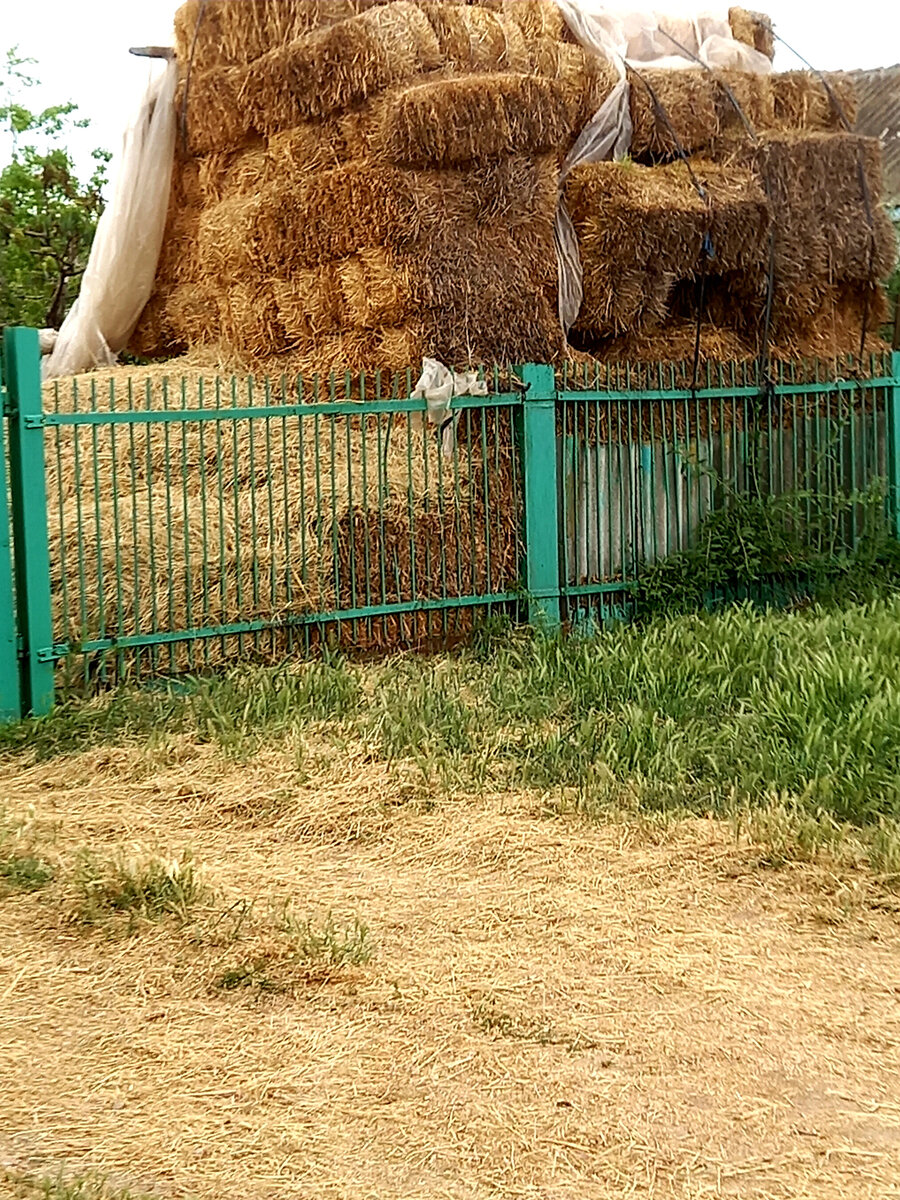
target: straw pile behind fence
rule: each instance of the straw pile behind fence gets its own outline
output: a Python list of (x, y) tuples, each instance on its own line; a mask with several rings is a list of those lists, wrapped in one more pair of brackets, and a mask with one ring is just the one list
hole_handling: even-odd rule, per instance
[[(488, 2), (263, 0), (190, 0), (176, 15), (176, 45), (183, 73), (178, 103), (182, 124), (168, 227), (156, 287), (134, 339), (134, 350), (151, 356), (205, 348), (211, 358), (307, 371), (402, 367), (426, 355), (467, 363), (529, 358), (557, 361), (569, 352), (557, 316), (554, 229), (560, 162), (618, 78), (611, 65), (577, 45), (555, 0), (492, 0)], [(629, 70), (633, 168), (599, 164), (576, 171), (565, 188), (581, 241), (586, 296), (572, 341), (580, 348), (619, 357), (652, 332), (677, 343), (702, 269), (708, 279), (707, 343), (727, 348), (732, 333), (759, 351), (769, 291), (771, 352), (850, 352), (865, 319), (873, 333), (884, 310), (880, 285), (893, 260), (894, 241), (882, 209), (878, 147), (849, 133), (858, 109), (850, 76), (703, 70)], [(767, 17), (734, 7), (729, 14), (735, 37), (771, 57), (773, 41)], [(770, 238), (775, 240), (774, 278), (769, 282)]]
[[(133, 344), (147, 356), (189, 350), (200, 361), (282, 376), (352, 376), (351, 397), (361, 399), (373, 371), (415, 367), (426, 354), (453, 365), (579, 359), (655, 364), (660, 359), (699, 364), (814, 355), (831, 359), (875, 347), (894, 242), (882, 208), (879, 148), (844, 129), (855, 120), (856, 100), (849, 77), (689, 70), (629, 70), (632, 161), (584, 165), (570, 175), (563, 189), (581, 245), (585, 301), (568, 343), (559, 322), (555, 225), (563, 159), (618, 80), (610, 65), (576, 45), (554, 0), (487, 0), (480, 4), (421, 1), (189, 0), (176, 16), (180, 130), (168, 225), (156, 285)], [(407, 601), (441, 561), (483, 562), (484, 577), (456, 573), (451, 594), (507, 587), (518, 575), (515, 503), (501, 455), (487, 472), (498, 490), (484, 494), (485, 445), (462, 436), (467, 466), (449, 492), (439, 490), (440, 472), (411, 472), (403, 422), (383, 459), (386, 506), (380, 512), (362, 472), (363, 429), (352, 423), (349, 458), (336, 448), (335, 472), (347, 484), (328, 496), (326, 522), (310, 524), (316, 472), (289, 432), (285, 464), (264, 475), (248, 468), (246, 446), (214, 462), (192, 435), (176, 466), (187, 478), (186, 499), (172, 501), (174, 541), (193, 549), (204, 532), (225, 550), (204, 573), (191, 565), (177, 576), (176, 624), (200, 610), (205, 621), (352, 604), (368, 592)], [(160, 479), (142, 475), (126, 519), (138, 530), (135, 562), (156, 562), (150, 583), (139, 568), (117, 582), (110, 573), (111, 495), (103, 460), (97, 497), (72, 493), (69, 443), (62, 448), (65, 529), (77, 528), (71, 506), (99, 506), (100, 527), (86, 534), (98, 560), (85, 601), (95, 628), (101, 612), (130, 613), (144, 586), (159, 608), (169, 586), (150, 512), (164, 501)], [(761, 15), (732, 9), (734, 35), (771, 58), (772, 32)], [(238, 510), (203, 516), (203, 490), (217, 485), (219, 468), (231, 477)], [(409, 452), (417, 463), (436, 453), (435, 442), (415, 432)], [(67, 532), (53, 548), (57, 560), (77, 552)], [(282, 542), (305, 537), (303, 554), (292, 558)], [(289, 494), (274, 519), (269, 488)], [(487, 555), (490, 520), (507, 522), (490, 537), (495, 553)]]

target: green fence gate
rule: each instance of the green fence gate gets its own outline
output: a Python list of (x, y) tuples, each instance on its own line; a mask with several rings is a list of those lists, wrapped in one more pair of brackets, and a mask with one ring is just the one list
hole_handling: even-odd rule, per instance
[(0, 721), (49, 710), (61, 677), (88, 684), (204, 670), (248, 657), (277, 660), (321, 644), (376, 651), (402, 644), (443, 644), (466, 635), (480, 615), (499, 609), (530, 622), (553, 626), (626, 614), (647, 566), (695, 544), (706, 518), (738, 494), (833, 496), (835, 519), (819, 536), (823, 553), (846, 554), (865, 534), (867, 502), (880, 486), (895, 530), (900, 509), (900, 355), (875, 356), (863, 363), (790, 365), (770, 387), (753, 363), (711, 367), (694, 388), (686, 364), (569, 366), (528, 365), (486, 373), (487, 395), (456, 398), (453, 420), (438, 431), (427, 423), (426, 402), (412, 399), (413, 373), (258, 380), (190, 373), (169, 378), (164, 367), (110, 371), (41, 386), (38, 340), (34, 330), (10, 329), (5, 334), (0, 492), (9, 506), (0, 524)]

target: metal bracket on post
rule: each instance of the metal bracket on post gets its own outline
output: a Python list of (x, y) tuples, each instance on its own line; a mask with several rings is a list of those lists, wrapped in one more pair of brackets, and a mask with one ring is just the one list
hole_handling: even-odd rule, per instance
[(892, 352), (892, 374), (893, 384), (888, 395), (889, 466), (890, 474), (890, 508), (893, 530), (896, 537), (900, 540), (900, 349)]
[(21, 694), (23, 714), (43, 715), (52, 708), (55, 697), (55, 663), (42, 661), (40, 650), (53, 644), (45, 464), (43, 426), (35, 419), (42, 417), (41, 360), (37, 329), (7, 328), (4, 332), (4, 353), (10, 404), (9, 427), (9, 479), (12, 508), (15, 589), (19, 631), (22, 641), (21, 664)]
[(550, 365), (527, 364), (522, 367), (521, 376), (525, 389), (522, 405), (521, 428), (521, 450), (523, 465), (526, 552), (525, 581), (529, 605), (529, 624), (552, 633), (560, 627), (559, 511), (556, 418), (556, 391), (554, 371)]

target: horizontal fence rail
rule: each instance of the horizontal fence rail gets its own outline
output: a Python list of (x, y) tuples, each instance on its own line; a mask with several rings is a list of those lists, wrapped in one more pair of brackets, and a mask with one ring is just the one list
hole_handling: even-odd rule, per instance
[(497, 610), (545, 627), (626, 615), (649, 567), (697, 545), (706, 519), (739, 496), (794, 494), (814, 542), (825, 556), (849, 553), (865, 535), (874, 502), (898, 524), (900, 486), (900, 355), (871, 359), (841, 377), (815, 363), (782, 369), (774, 385), (745, 363), (709, 370), (693, 390), (687, 365), (553, 367), (532, 364), (486, 374), (487, 395), (454, 398), (452, 421), (430, 425), (425, 400), (412, 399), (413, 373), (331, 378), (306, 382), (192, 376), (171, 380), (161, 368), (129, 375), (114, 371), (41, 386), (35, 331), (7, 330), (4, 341), (6, 383), (0, 489), (11, 517), (0, 525), (0, 720), (48, 710), (61, 677), (94, 684), (211, 669), (246, 658), (275, 661), (319, 647), (379, 651), (402, 645), (443, 645), (470, 634), (483, 617)]

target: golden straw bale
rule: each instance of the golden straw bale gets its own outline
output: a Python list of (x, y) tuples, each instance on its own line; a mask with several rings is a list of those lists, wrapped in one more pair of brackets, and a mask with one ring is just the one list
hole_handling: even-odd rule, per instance
[(268, 154), (273, 182), (286, 178), (297, 178), (330, 170), (348, 161), (351, 156), (338, 120), (322, 122), (303, 122), (292, 129), (273, 134), (268, 140)]
[(236, 195), (204, 210), (198, 224), (198, 249), (203, 271), (213, 280), (237, 281), (260, 264), (260, 256), (253, 232), (256, 227), (257, 216), (264, 206), (264, 198), (259, 195), (246, 196)]
[(858, 117), (858, 97), (852, 76), (840, 72), (825, 74), (824, 80), (809, 72), (796, 71), (776, 74), (770, 77), (773, 96), (775, 127), (787, 130), (834, 131), (854, 128)]
[(694, 160), (691, 168), (708, 195), (708, 203), (702, 201), (685, 166), (679, 163), (653, 168), (614, 163), (589, 164), (573, 171), (566, 184), (566, 197), (579, 240), (584, 271), (584, 301), (577, 326), (604, 337), (659, 325), (666, 320), (672, 291), (680, 280), (693, 279), (700, 270), (704, 235), (710, 234), (714, 256), (706, 265), (710, 273), (745, 272), (758, 279), (767, 260), (769, 215), (766, 199), (752, 170)]
[(459, 240), (484, 238), (487, 227), (505, 225), (514, 230), (554, 222), (558, 191), (558, 167), (552, 154), (533, 159), (515, 155), (476, 167), (469, 171), (406, 171), (364, 162), (352, 163), (312, 177), (284, 178), (265, 195), (253, 217), (252, 228), (240, 234), (252, 245), (254, 262), (267, 264), (276, 275), (341, 258), (376, 245), (400, 249), (415, 247), (444, 228), (454, 226), (461, 231)]
[[(176, 97), (176, 110), (179, 116), (185, 111), (186, 151), (192, 155), (204, 155), (241, 146), (251, 135), (253, 128), (248, 111), (240, 99), (246, 76), (246, 69), (239, 67), (223, 67), (200, 73), (195, 73), (179, 82)], [(187, 98), (186, 111), (184, 106), (186, 93)]]
[(292, 366), (303, 378), (334, 373), (342, 376), (347, 373), (358, 377), (361, 372), (371, 375), (378, 371), (391, 372), (413, 370), (413, 380), (418, 377), (424, 352), (422, 336), (417, 324), (377, 330), (349, 330), (318, 340), (312, 348), (292, 357)]
[(165, 305), (166, 320), (176, 338), (191, 348), (214, 344), (221, 340), (220, 310), (217, 293), (207, 279), (177, 285), (167, 295)]
[(630, 72), (630, 105), (633, 128), (632, 151), (634, 157), (642, 155), (670, 156), (678, 153), (679, 143), (688, 154), (708, 144), (717, 136), (719, 115), (718, 88), (713, 87), (710, 74), (699, 68), (683, 70), (646, 70)]
[(171, 327), (166, 310), (166, 295), (155, 289), (143, 310), (136, 326), (129, 340), (127, 348), (130, 354), (145, 358), (156, 358), (169, 357), (186, 349), (186, 343), (177, 339)]
[(341, 261), (336, 267), (342, 302), (342, 314), (346, 325), (360, 328), (399, 325), (406, 319), (413, 305), (412, 271), (413, 265), (396, 256), (391, 256), (383, 247), (372, 247)]
[(577, 45), (543, 39), (530, 44), (534, 72), (557, 81), (564, 89), (573, 141), (604, 102), (618, 82), (619, 77), (614, 65), (598, 55), (587, 51)]
[(776, 277), (780, 286), (790, 290), (802, 283), (866, 282), (887, 278), (896, 259), (896, 243), (892, 225), (881, 203), (883, 180), (882, 147), (878, 140), (845, 133), (773, 133), (765, 135), (757, 148), (743, 141), (720, 153), (720, 160), (752, 166), (766, 183), (775, 227)]
[(285, 350), (287, 343), (284, 329), (280, 322), (278, 306), (271, 282), (260, 277), (250, 275), (232, 284), (218, 295), (221, 327), (221, 343), (247, 357), (267, 357)]
[(156, 286), (166, 292), (176, 285), (194, 278), (199, 270), (199, 251), (198, 238), (201, 213), (196, 209), (177, 209), (169, 213), (156, 274)]
[(239, 102), (251, 121), (265, 134), (292, 127), (304, 119), (320, 118), (363, 101), (391, 85), (440, 66), (443, 62), (435, 34), (422, 9), (407, 0), (397, 0), (277, 47), (251, 65)]
[(228, 65), (247, 65), (275, 46), (295, 39), (312, 31), (356, 15), (386, 0), (189, 0), (175, 14), (175, 42), (177, 57), (182, 64), (191, 62), (198, 71)]
[(441, 3), (424, 3), (422, 7), (435, 32), (442, 58), (450, 68), (461, 73), (512, 72), (526, 72), (531, 69), (532, 59), (529, 46), (521, 25), (514, 20), (481, 7), (454, 6)]
[(274, 286), (280, 321), (284, 327), (290, 346), (302, 345), (337, 331), (346, 326), (343, 299), (336, 267), (332, 263), (320, 267), (297, 272), (288, 280), (278, 280)]
[(775, 52), (775, 42), (770, 18), (764, 14), (732, 6), (729, 10), (729, 22), (735, 39), (744, 43), (773, 60)]
[[(671, 157), (678, 153), (678, 142), (688, 154), (713, 146), (719, 137), (748, 137), (748, 124), (753, 134), (784, 131), (826, 131), (843, 129), (839, 111), (843, 110), (852, 124), (858, 112), (854, 86), (850, 77), (839, 73), (827, 76), (825, 82), (808, 72), (765, 75), (730, 70), (716, 71), (690, 69), (631, 71), (632, 154), (636, 157), (644, 155)], [(840, 110), (831, 102), (829, 88), (834, 94)]]
[(198, 160), (200, 186), (205, 204), (211, 205), (235, 196), (255, 193), (266, 186), (270, 165), (270, 161), (265, 142), (258, 139), (241, 150), (222, 152), (206, 156)]
[(399, 164), (448, 166), (513, 153), (541, 154), (562, 147), (571, 136), (565, 94), (556, 81), (528, 75), (498, 74), (469, 76), (415, 85), (400, 92), (386, 108), (379, 146), (382, 157)]
[(568, 25), (559, 6), (552, 0), (482, 0), (483, 7), (499, 12), (519, 24), (528, 41), (533, 41), (538, 38), (547, 37), (560, 42), (569, 36)]
[(716, 97), (717, 113), (715, 128), (715, 136), (748, 136), (747, 124), (754, 133), (777, 128), (772, 83), (773, 76), (732, 70), (722, 70), (714, 73), (704, 72), (707, 82)]

